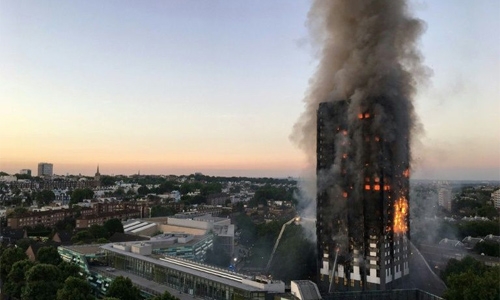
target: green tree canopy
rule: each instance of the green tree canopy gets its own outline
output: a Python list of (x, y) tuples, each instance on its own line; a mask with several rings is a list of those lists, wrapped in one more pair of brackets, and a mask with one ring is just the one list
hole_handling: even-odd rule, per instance
[(3, 290), (5, 294), (15, 298), (20, 299), (21, 297), (22, 290), (26, 283), (26, 274), (35, 264), (35, 263), (27, 259), (14, 263), (7, 277), (7, 279), (4, 283), (4, 288)]
[(478, 299), (485, 300), (496, 300), (500, 298), (500, 267), (495, 267), (481, 274), (479, 274), (473, 270), (468, 270), (464, 272), (452, 274), (448, 277), (448, 288), (443, 297), (448, 300), (474, 300)]
[(48, 264), (37, 264), (30, 269), (26, 274), (26, 284), (22, 291), (21, 300), (29, 300), (33, 299), (42, 300), (52, 300), (54, 299), (58, 289), (61, 287), (61, 272), (56, 266)]
[(57, 291), (57, 300), (91, 300), (96, 299), (91, 295), (92, 289), (89, 283), (85, 280), (80, 278), (72, 277), (68, 277), (64, 282), (63, 287)]
[(448, 290), (444, 293), (444, 298), (450, 300), (457, 300), (462, 299), (466, 300), (479, 299), (498, 299), (500, 295), (500, 267), (489, 267), (471, 257), (468, 256), (460, 261), (453, 259), (449, 261), (446, 268), (441, 272), (441, 276), (448, 287)]
[(90, 243), (94, 240), (94, 236), (87, 230), (83, 230), (78, 232), (71, 238), (71, 242), (74, 243), (81, 243), (86, 244)]
[(124, 232), (123, 225), (119, 219), (110, 219), (105, 222), (103, 226), (108, 232), (111, 237), (115, 232), (122, 233)]
[(37, 255), (37, 259), (40, 263), (44, 264), (59, 265), (62, 261), (62, 260), (56, 248), (52, 246), (45, 246), (47, 247), (42, 247), (38, 250)]
[(39, 207), (44, 206), (42, 205), (47, 205), (54, 201), (55, 199), (55, 194), (50, 190), (42, 190), (36, 194), (35, 198)]
[(26, 251), (33, 242), (33, 240), (29, 238), (24, 238), (17, 240), (15, 244), (24, 251)]
[(249, 206), (256, 206), (260, 204), (266, 206), (268, 200), (294, 201), (293, 195), (295, 190), (294, 188), (275, 187), (270, 185), (266, 185), (257, 189), (253, 198), (249, 202)]
[(62, 280), (64, 280), (69, 277), (75, 277), (79, 278), (83, 276), (80, 275), (80, 268), (76, 265), (71, 263), (65, 262), (67, 261), (63, 261), (58, 265), (60, 272), (61, 270), (61, 276)]
[(86, 199), (93, 199), (94, 195), (94, 192), (89, 188), (86, 188), (82, 189), (76, 189), (72, 191), (70, 203), (73, 204), (81, 202)]
[(10, 272), (13, 265), (17, 262), (28, 258), (24, 251), (22, 249), (18, 248), (6, 248), (8, 249), (4, 250), (0, 258), (0, 278), (2, 281), (6, 280), (7, 276)]
[(114, 177), (106, 175), (102, 175), (100, 179), (101, 186), (111, 186), (115, 184), (116, 179)]
[(483, 254), (490, 256), (500, 257), (500, 245), (498, 242), (485, 240), (487, 241), (478, 242), (474, 247), (474, 251), (479, 254)]
[(113, 297), (117, 298), (121, 300), (133, 300), (140, 299), (140, 291), (137, 287), (133, 286), (132, 281), (128, 278), (121, 276), (119, 276), (114, 279), (110, 285), (106, 297)]
[(143, 185), (138, 188), (138, 194), (143, 196), (148, 194), (149, 192), (150, 194), (150, 189), (144, 185)]
[(151, 217), (154, 217), (171, 216), (178, 212), (173, 208), (168, 206), (155, 205), (157, 206), (153, 206), (151, 210)]
[(94, 237), (96, 239), (104, 238), (105, 239), (109, 238), (109, 233), (105, 226), (101, 226), (96, 224), (93, 225), (92, 224), (88, 230)]

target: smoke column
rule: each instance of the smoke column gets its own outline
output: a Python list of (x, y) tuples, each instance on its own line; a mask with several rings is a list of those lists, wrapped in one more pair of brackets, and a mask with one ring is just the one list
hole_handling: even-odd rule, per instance
[[(311, 167), (314, 168), (316, 156), (316, 120), (319, 103), (350, 100), (347, 119), (350, 127), (355, 127), (360, 110), (368, 109), (375, 113), (371, 127), (371, 132), (389, 143), (399, 143), (398, 149), (407, 149), (413, 133), (419, 128), (412, 103), (417, 84), (428, 74), (428, 70), (421, 63), (422, 59), (417, 47), (417, 40), (424, 30), (423, 22), (411, 16), (409, 2), (404, 0), (314, 0), (309, 12), (307, 24), (310, 32), (311, 40), (319, 60), (319, 64), (315, 73), (310, 80), (310, 86), (305, 98), (305, 110), (295, 125), (291, 138), (307, 155)], [(333, 171), (317, 179), (319, 183), (335, 181), (338, 173)], [(316, 191), (310, 188), (303, 193), (310, 195), (305, 199), (315, 199)], [(361, 164), (353, 163), (354, 169)], [(354, 140), (354, 144), (363, 142)], [(311, 169), (308, 174), (315, 174)]]

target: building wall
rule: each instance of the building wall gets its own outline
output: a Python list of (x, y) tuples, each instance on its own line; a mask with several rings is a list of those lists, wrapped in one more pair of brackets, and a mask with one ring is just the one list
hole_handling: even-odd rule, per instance
[(409, 163), (408, 140), (403, 137), (397, 143), (390, 141), (372, 129), (374, 113), (368, 110), (360, 111), (357, 120), (347, 120), (349, 101), (339, 101), (332, 103), (321, 103), (318, 110), (317, 135), (317, 222), (318, 272), (319, 286), (323, 291), (364, 290), (383, 290), (391, 288), (393, 282), (409, 273), (409, 249), (408, 245), (409, 227)]
[(266, 292), (252, 292), (238, 289), (228, 285), (215, 282), (203, 277), (196, 276), (173, 269), (148, 262), (143, 261), (138, 258), (128, 256), (114, 252), (106, 251), (108, 257), (108, 261), (111, 266), (119, 270), (125, 270), (133, 274), (158, 283), (181, 291), (186, 294), (194, 295), (201, 298), (214, 299), (245, 299), (262, 300), (266, 299)]
[(498, 190), (494, 192), (491, 195), (491, 199), (493, 202), (493, 206), (494, 204), (495, 208), (499, 209), (500, 207), (500, 190)]
[(440, 188), (438, 192), (438, 205), (442, 207), (449, 211), (451, 211), (451, 209), (452, 197), (450, 188), (448, 188), (442, 187), (444, 188)]
[(103, 225), (107, 221), (111, 219), (116, 219), (125, 220), (138, 217), (140, 216), (140, 212), (135, 210), (123, 210), (121, 211), (117, 211), (110, 213), (103, 214), (97, 215), (94, 214), (90, 215), (86, 215), (76, 219), (76, 229), (88, 228), (93, 225)]
[(25, 214), (15, 217), (9, 217), (7, 220), (7, 226), (14, 229), (26, 227), (33, 227), (37, 225), (43, 225), (49, 227), (53, 226), (59, 221), (63, 220), (67, 217), (72, 215), (72, 211), (65, 209), (58, 209), (60, 210), (47, 211), (33, 212)]
[(53, 164), (49, 163), (39, 163), (38, 166), (38, 174), (36, 174), (40, 177), (45, 176), (52, 176), (53, 174)]

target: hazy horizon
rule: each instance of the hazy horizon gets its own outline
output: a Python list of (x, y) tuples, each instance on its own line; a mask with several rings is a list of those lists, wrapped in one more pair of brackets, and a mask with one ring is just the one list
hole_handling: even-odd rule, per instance
[[(305, 25), (310, 5), (309, 0), (241, 1), (151, 1), (146, 4), (133, 1), (96, 1), (53, 3), (49, 1), (28, 2), (8, 0), (0, 3), (0, 35), (3, 46), (0, 50), (0, 128), (0, 170), (12, 174), (27, 168), (36, 174), (37, 162), (53, 162), (55, 174), (80, 174), (93, 175), (99, 163), (102, 174), (183, 174), (198, 172), (228, 176), (274, 177), (300, 176), (308, 166), (307, 158), (289, 139), (294, 124), (304, 108), (303, 100), (318, 61)], [(500, 2), (453, 0), (440, 1), (412, 1), (415, 15), (426, 23), (426, 30), (419, 44), (426, 65), (433, 73), (429, 82), (419, 86), (415, 107), (423, 129), (413, 148), (413, 178), (445, 180), (500, 180), (500, 87), (497, 80), (500, 70), (500, 40), (495, 37), (500, 26)]]

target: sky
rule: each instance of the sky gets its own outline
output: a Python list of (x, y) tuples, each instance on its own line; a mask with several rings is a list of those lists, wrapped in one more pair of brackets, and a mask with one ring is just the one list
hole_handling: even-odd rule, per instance
[[(0, 170), (12, 174), (26, 168), (36, 171), (38, 162), (52, 162), (56, 174), (93, 174), (98, 164), (102, 174), (188, 174), (199, 171), (209, 175), (238, 176), (299, 176), (307, 167), (306, 156), (290, 140), (291, 129), (304, 108), (303, 99), (317, 64), (305, 25), (310, 4), (309, 0), (281, 0), (201, 1), (197, 0), (105, 1), (44, 1), (5, 0), (0, 2)], [(500, 1), (480, 0), (476, 1), (460, 0), (422, 1), (412, 1), (415, 15), (425, 21), (427, 29), (420, 41), (420, 49), (433, 76), (419, 88), (415, 104), (424, 132), (417, 137), (413, 152), (413, 178), (425, 179), (500, 180), (500, 38)]]

